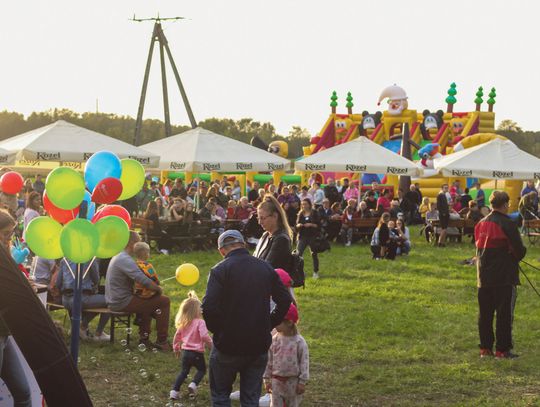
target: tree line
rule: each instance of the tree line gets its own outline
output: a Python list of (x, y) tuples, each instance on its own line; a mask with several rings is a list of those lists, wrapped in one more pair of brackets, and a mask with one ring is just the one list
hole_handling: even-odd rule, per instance
[[(76, 125), (98, 132), (123, 141), (132, 144), (134, 135), (136, 121), (133, 117), (108, 113), (79, 113), (66, 109), (53, 109), (42, 112), (34, 112), (26, 117), (22, 113), (4, 111), (0, 112), (0, 141), (16, 135), (42, 127), (60, 120), (64, 120)], [(308, 145), (311, 136), (307, 130), (295, 125), (286, 137), (277, 133), (275, 127), (270, 123), (257, 121), (251, 118), (244, 118), (237, 120), (222, 118), (209, 118), (199, 122), (199, 126), (222, 135), (247, 143), (256, 135), (268, 144), (275, 140), (284, 140), (289, 143), (289, 158), (297, 158), (303, 155), (302, 147)], [(160, 120), (154, 119), (144, 119), (141, 136), (141, 144), (145, 144), (165, 137), (164, 123)], [(171, 125), (173, 134), (179, 134), (192, 128), (186, 125)]]

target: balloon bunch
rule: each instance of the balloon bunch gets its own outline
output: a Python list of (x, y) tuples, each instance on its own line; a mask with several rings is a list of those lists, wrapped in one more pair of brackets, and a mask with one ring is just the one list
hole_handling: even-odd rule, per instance
[[(126, 209), (118, 205), (108, 205), (116, 201), (131, 198), (140, 191), (145, 180), (145, 171), (141, 164), (133, 159), (119, 159), (114, 153), (103, 151), (92, 155), (85, 165), (84, 177), (78, 172), (68, 167), (58, 167), (51, 172), (46, 179), (43, 205), (49, 216), (41, 216), (33, 219), (29, 224), (26, 231), (26, 242), (32, 251), (38, 256), (49, 259), (56, 259), (64, 257), (75, 263), (85, 263), (95, 257), (102, 258), (110, 258), (123, 250), (129, 240), (130, 216)], [(100, 209), (96, 213), (96, 204), (107, 204)]]

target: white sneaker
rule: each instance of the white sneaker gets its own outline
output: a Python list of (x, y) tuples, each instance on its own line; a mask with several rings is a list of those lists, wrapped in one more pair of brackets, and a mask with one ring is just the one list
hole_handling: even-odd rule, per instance
[(230, 399), (233, 400), (240, 400), (240, 391), (235, 391), (230, 394)]
[(266, 394), (259, 398), (259, 407), (270, 407), (271, 397), (269, 393), (266, 393)]
[(172, 390), (171, 389), (169, 398), (172, 400), (180, 400), (180, 392), (178, 391)]
[(344, 245), (347, 247), (351, 246), (351, 242), (349, 241)]
[(313, 278), (316, 279), (320, 278), (319, 277), (319, 274), (315, 272), (313, 274)]
[(79, 339), (82, 340), (86, 340), (90, 338), (91, 336), (88, 329), (80, 329), (79, 334)]
[(169, 255), (169, 251), (165, 249), (161, 249), (160, 252), (165, 255)]
[(101, 342), (102, 341), (110, 341), (110, 335), (104, 332), (102, 332), (99, 336), (96, 332), (96, 335), (95, 333), (92, 339), (95, 341)]
[(193, 382), (191, 382), (188, 386), (188, 391), (189, 397), (190, 399), (194, 399), (196, 397), (197, 391), (197, 385)]

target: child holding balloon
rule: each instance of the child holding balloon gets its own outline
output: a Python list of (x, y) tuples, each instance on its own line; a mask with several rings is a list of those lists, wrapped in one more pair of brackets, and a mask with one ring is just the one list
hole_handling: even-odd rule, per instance
[(179, 358), (181, 349), (182, 361), (182, 370), (178, 375), (170, 393), (170, 398), (177, 401), (180, 397), (180, 387), (186, 379), (192, 367), (195, 367), (197, 371), (188, 387), (189, 398), (196, 397), (197, 387), (206, 373), (206, 365), (204, 355), (205, 343), (210, 349), (212, 346), (212, 340), (208, 332), (205, 322), (202, 318), (201, 302), (199, 300), (194, 291), (190, 291), (187, 298), (181, 303), (178, 314), (176, 315), (175, 322), (177, 329), (173, 342), (173, 349), (176, 357)]

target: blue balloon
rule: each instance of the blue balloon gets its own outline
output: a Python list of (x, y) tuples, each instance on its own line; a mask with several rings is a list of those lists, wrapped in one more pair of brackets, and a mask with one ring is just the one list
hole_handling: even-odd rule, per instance
[[(96, 209), (96, 205), (95, 203), (91, 201), (91, 194), (87, 191), (85, 191), (85, 196), (84, 194), (83, 202), (86, 202), (86, 215), (85, 219), (91, 220), (93, 217), (95, 213)], [(82, 217), (81, 216), (81, 212), (79, 212), (78, 218)]]
[(100, 181), (106, 178), (112, 177), (120, 179), (121, 173), (122, 172), (120, 159), (112, 152), (103, 151), (93, 154), (86, 163), (84, 174), (86, 185), (91, 193)]
[(20, 264), (24, 262), (29, 254), (29, 252), (30, 252), (28, 248), (23, 248), (15, 246), (11, 246), (11, 254), (16, 264)]

